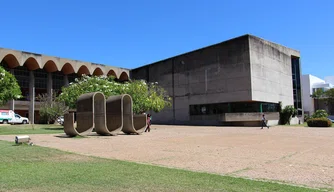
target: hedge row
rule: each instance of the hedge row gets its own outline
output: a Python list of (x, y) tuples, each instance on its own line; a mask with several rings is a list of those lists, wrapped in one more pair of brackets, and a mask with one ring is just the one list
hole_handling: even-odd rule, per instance
[(307, 123), (308, 127), (330, 127), (332, 126), (332, 122), (329, 119), (325, 118), (311, 118), (307, 120)]

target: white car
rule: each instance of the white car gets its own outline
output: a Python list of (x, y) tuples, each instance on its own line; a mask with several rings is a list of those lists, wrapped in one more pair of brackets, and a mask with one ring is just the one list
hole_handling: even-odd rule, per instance
[(328, 118), (333, 124), (334, 122), (334, 116), (329, 116)]
[(29, 123), (29, 119), (25, 117), (21, 117), (20, 115), (14, 113), (14, 111), (10, 110), (0, 110), (0, 123), (7, 124), (27, 124)]
[(62, 116), (58, 117), (56, 121), (61, 125), (65, 124), (64, 123), (64, 118), (65, 117)]

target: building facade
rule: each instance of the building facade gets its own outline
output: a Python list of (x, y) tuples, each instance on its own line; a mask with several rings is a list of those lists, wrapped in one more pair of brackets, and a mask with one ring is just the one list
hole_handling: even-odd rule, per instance
[(251, 35), (246, 35), (207, 47), (134, 69), (130, 73), (132, 79), (144, 79), (150, 82), (158, 82), (160, 86), (166, 89), (169, 94), (172, 98), (172, 107), (153, 115), (153, 123), (176, 124), (203, 124), (210, 125), (233, 124), (257, 124), (261, 119), (261, 114), (265, 112), (271, 124), (277, 124), (279, 117), (278, 111), (281, 103), (283, 107), (287, 105), (294, 105), (298, 110), (299, 115), (303, 114), (301, 90), (300, 52), (259, 38)]
[(312, 75), (306, 74), (307, 75), (302, 75), (302, 81), (303, 99), (304, 113), (308, 115), (312, 115), (316, 110), (320, 109), (324, 109), (328, 111), (329, 111), (327, 105), (322, 101), (315, 98), (313, 98), (310, 96), (316, 92), (314, 91), (320, 90), (325, 91), (329, 89), (334, 88), (334, 84), (331, 83), (332, 77), (326, 77), (325, 80), (324, 80)]
[(99, 64), (50, 56), (39, 54), (21, 51), (0, 48), (0, 65), (15, 76), (21, 88), (23, 97), (19, 100), (11, 101), (4, 106), (1, 106), (0, 109), (12, 109), (17, 113), (24, 117), (28, 117), (30, 122), (38, 121), (39, 111), (39, 103), (36, 99), (36, 95), (46, 93), (50, 95), (55, 91), (60, 93), (61, 87), (66, 86), (76, 78), (84, 74), (89, 75), (94, 75), (98, 76), (103, 75), (112, 75), (119, 81), (125, 81), (129, 80), (129, 70), (124, 68), (107, 66)]

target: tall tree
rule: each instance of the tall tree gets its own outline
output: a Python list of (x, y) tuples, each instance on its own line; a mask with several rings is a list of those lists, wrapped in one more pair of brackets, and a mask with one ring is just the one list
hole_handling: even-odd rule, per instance
[(22, 93), (19, 85), (17, 82), (16, 78), (10, 73), (0, 66), (0, 105), (2, 105), (6, 104), (9, 100), (14, 99), (18, 99), (22, 97)]

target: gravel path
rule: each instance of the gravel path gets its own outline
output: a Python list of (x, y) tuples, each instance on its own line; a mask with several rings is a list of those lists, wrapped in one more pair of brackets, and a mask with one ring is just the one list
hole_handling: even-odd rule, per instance
[[(29, 135), (36, 145), (54, 148), (86, 155), (144, 163), (191, 170), (258, 179), (274, 180), (313, 187), (334, 188), (334, 128), (273, 127), (269, 129), (238, 127), (181, 126), (153, 125), (151, 132), (138, 135), (99, 136), (95, 135), (80, 139), (66, 138), (64, 134), (48, 135)], [(0, 140), (14, 141), (14, 136), (0, 136)]]

